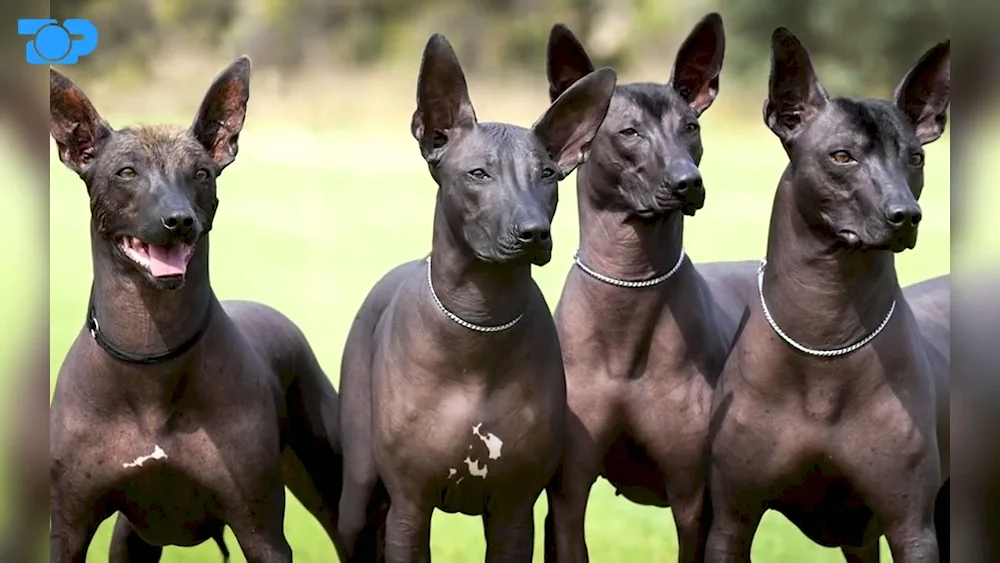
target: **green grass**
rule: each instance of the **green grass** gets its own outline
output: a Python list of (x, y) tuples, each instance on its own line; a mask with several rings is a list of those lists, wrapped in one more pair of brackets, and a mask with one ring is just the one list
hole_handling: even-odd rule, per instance
[[(318, 132), (262, 126), (251, 116), (241, 141), (241, 154), (219, 181), (220, 208), (212, 238), (212, 274), (215, 291), (222, 299), (254, 299), (281, 309), (303, 329), (332, 380), (337, 383), (341, 351), (352, 317), (372, 284), (393, 265), (423, 255), (429, 248), (435, 187), (413, 141), (402, 127), (375, 133), (356, 130)], [(737, 126), (710, 111), (702, 121), (706, 154), (701, 166), (708, 191), (707, 207), (686, 224), (685, 245), (695, 261), (754, 259), (762, 256), (774, 188), (787, 159), (777, 141), (763, 125)], [(54, 158), (51, 179), (51, 332), (52, 378), (83, 321), (91, 274), (88, 240), (88, 203), (83, 183)], [(669, 511), (635, 505), (617, 496), (602, 479), (593, 488), (585, 527), (592, 561), (670, 561), (676, 556), (676, 537)], [(897, 262), (903, 284), (949, 272), (949, 152), (946, 138), (928, 147), (923, 221), (918, 248), (900, 256)], [(843, 562), (839, 551), (817, 547), (781, 516), (770, 512), (761, 524), (752, 548), (756, 562)], [(555, 253), (552, 263), (534, 273), (552, 306), (557, 301), (577, 239), (575, 179), (564, 181), (554, 229)], [(480, 519), (436, 513), (431, 541), (436, 562), (482, 561), (484, 546)], [(319, 526), (290, 495), (285, 528), (298, 562), (335, 561), (333, 548)], [(167, 548), (165, 562), (219, 562), (219, 551), (210, 543), (191, 549)], [(101, 527), (87, 561), (106, 561), (111, 519)], [(546, 503), (541, 499), (536, 508), (536, 561)], [(237, 561), (244, 561), (231, 534), (227, 538)], [(109, 113), (112, 123), (123, 124), (131, 121)], [(530, 123), (532, 115), (515, 119)]]

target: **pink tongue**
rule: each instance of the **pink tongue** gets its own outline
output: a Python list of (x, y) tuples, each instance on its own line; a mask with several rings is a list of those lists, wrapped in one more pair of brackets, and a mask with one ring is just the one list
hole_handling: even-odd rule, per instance
[(150, 261), (150, 271), (153, 276), (158, 277), (181, 275), (185, 273), (187, 264), (183, 245), (161, 246), (153, 245), (149, 245), (148, 249)]

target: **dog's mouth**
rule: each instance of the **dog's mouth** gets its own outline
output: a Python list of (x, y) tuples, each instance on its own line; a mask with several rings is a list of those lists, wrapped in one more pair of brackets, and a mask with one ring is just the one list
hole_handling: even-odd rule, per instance
[(897, 234), (882, 241), (872, 243), (863, 241), (856, 231), (848, 230), (842, 230), (838, 232), (838, 236), (844, 246), (850, 250), (887, 250), (895, 253), (899, 253), (909, 249), (914, 249), (916, 242), (916, 235), (915, 231), (911, 234)]
[(482, 261), (500, 264), (529, 263), (540, 266), (547, 264), (551, 260), (552, 252), (551, 238), (547, 241), (543, 242), (523, 244), (517, 243), (499, 242), (489, 257), (481, 253), (477, 257)]
[(704, 201), (699, 202), (695, 202), (687, 201), (681, 206), (681, 210), (684, 215), (693, 217), (704, 205)]
[(661, 207), (648, 207), (646, 208), (640, 208), (635, 210), (635, 215), (641, 219), (648, 220), (655, 219), (665, 215), (670, 211), (668, 209)]
[(838, 232), (838, 235), (841, 241), (847, 249), (855, 250), (860, 249), (862, 245), (860, 237), (856, 232), (844, 229)]
[(194, 246), (186, 243), (176, 243), (164, 245), (151, 244), (134, 237), (126, 236), (119, 239), (119, 245), (124, 255), (141, 269), (157, 279), (183, 278), (186, 273), (188, 264), (194, 252)]

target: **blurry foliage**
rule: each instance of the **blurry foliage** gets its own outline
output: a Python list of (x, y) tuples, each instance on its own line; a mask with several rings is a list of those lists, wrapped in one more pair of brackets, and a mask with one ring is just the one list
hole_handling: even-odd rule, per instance
[(111, 68), (147, 68), (152, 56), (176, 45), (216, 51), (227, 56), (248, 52), (257, 65), (276, 67), (285, 72), (295, 71), (313, 57), (358, 65), (388, 62), (416, 63), (426, 38), (435, 31), (448, 35), (467, 69), (494, 72), (510, 70), (537, 73), (544, 69), (544, 49), (550, 26), (560, 20), (577, 32), (595, 61), (622, 69), (644, 58), (665, 65), (663, 81), (680, 41), (696, 21), (711, 9), (721, 11), (727, 30), (726, 74), (735, 78), (766, 75), (769, 62), (768, 44), (771, 31), (782, 24), (798, 35), (813, 54), (822, 79), (833, 92), (885, 94), (928, 46), (947, 37), (946, 0), (424, 0), (83, 0), (75, 3), (60, 2), (58, 7), (73, 13), (58, 13), (53, 4), (53, 17), (89, 17), (99, 27), (101, 57), (86, 57), (80, 63), (102, 73)]
[(922, 54), (934, 44), (949, 37), (947, 0), (763, 0), (759, 1), (731, 0), (718, 2), (725, 19), (728, 39), (726, 58), (727, 69), (739, 74), (767, 74), (770, 60), (761, 54), (761, 49), (767, 49), (771, 32), (777, 26), (785, 26), (798, 36), (812, 54), (821, 79), (834, 96), (838, 93), (866, 94), (886, 97)]

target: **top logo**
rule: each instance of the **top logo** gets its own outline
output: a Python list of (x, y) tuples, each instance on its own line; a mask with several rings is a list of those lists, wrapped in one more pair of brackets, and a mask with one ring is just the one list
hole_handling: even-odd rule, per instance
[(76, 64), (80, 57), (90, 54), (98, 44), (98, 32), (95, 26), (86, 19), (73, 18), (64, 20), (61, 26), (56, 19), (18, 19), (18, 34), (34, 36), (26, 44), (26, 61), (31, 64)]

